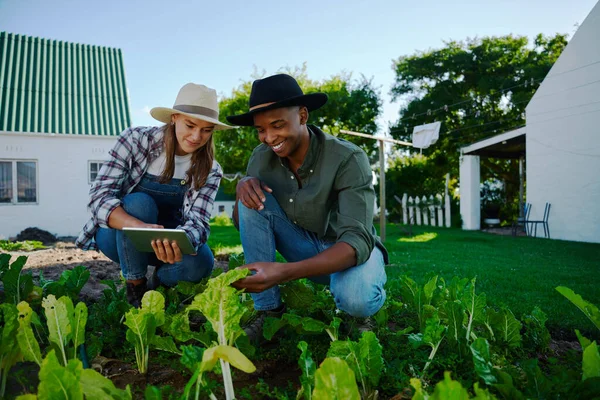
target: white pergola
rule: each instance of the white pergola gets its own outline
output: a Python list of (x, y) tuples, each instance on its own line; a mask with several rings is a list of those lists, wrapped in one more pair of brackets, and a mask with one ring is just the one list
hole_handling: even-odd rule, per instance
[(463, 229), (470, 230), (479, 230), (481, 217), (480, 186), (480, 157), (510, 159), (519, 159), (520, 185), (520, 194), (519, 201), (521, 214), (523, 212), (524, 184), (524, 171), (523, 164), (525, 157), (525, 126), (472, 144), (461, 149), (460, 166), (460, 207)]

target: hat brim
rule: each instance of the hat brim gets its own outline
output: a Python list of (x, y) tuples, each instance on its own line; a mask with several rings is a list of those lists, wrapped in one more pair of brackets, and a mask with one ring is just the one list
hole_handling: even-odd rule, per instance
[(295, 106), (306, 106), (309, 112), (316, 110), (326, 104), (328, 97), (325, 93), (312, 93), (294, 97), (263, 107), (250, 111), (244, 114), (229, 116), (226, 117), (227, 121), (238, 126), (254, 126), (254, 115), (261, 112), (279, 108)]
[(224, 130), (237, 128), (237, 126), (232, 126), (225, 124), (221, 122), (217, 119), (212, 118), (199, 114), (188, 113), (179, 111), (171, 108), (163, 107), (155, 107), (150, 110), (150, 115), (154, 118), (159, 121), (167, 124), (171, 122), (171, 116), (174, 114), (181, 114), (186, 116), (204, 121), (215, 124), (215, 130)]

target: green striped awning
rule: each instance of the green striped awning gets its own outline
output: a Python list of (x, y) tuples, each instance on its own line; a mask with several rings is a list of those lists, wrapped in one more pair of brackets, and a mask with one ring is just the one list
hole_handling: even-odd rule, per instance
[(122, 53), (120, 49), (51, 40), (15, 34), (0, 31), (0, 131), (94, 135), (117, 135), (131, 124)]

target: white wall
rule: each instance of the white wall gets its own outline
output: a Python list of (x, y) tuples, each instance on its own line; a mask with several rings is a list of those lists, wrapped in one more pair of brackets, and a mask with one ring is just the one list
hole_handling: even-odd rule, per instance
[(215, 201), (213, 211), (211, 217), (213, 217), (217, 216), (222, 213), (219, 210), (219, 206), (223, 206), (225, 210), (224, 210), (227, 215), (231, 218), (232, 218), (233, 207), (234, 207), (235, 202), (233, 201)]
[(480, 157), (472, 155), (462, 155), (460, 159), (460, 210), (462, 222), (462, 228), (466, 230), (480, 230), (480, 225), (481, 212), (480, 205)]
[(600, 243), (600, 24), (600, 3), (598, 3), (582, 24), (543, 82), (526, 109), (527, 130), (526, 143), (527, 202), (533, 205), (531, 219), (541, 219), (546, 201), (552, 204), (549, 220), (551, 238)]
[(38, 204), (26, 205), (0, 204), (0, 236), (9, 237), (14, 236), (27, 227), (37, 227), (61, 236), (77, 236), (89, 217), (87, 210), (89, 185), (88, 180), (88, 161), (100, 161), (108, 159), (108, 152), (116, 141), (116, 137), (100, 137), (96, 136), (32, 134), (0, 132), (0, 159), (37, 160)]

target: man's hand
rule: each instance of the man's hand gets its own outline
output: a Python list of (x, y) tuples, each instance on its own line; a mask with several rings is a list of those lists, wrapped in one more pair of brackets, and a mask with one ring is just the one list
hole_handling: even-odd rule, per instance
[(236, 187), (236, 192), (238, 200), (248, 208), (258, 210), (262, 210), (264, 207), (263, 203), (267, 200), (266, 199), (264, 192), (272, 193), (272, 189), (255, 177), (245, 177), (239, 181)]
[(256, 262), (240, 267), (241, 268), (246, 268), (256, 273), (235, 282), (231, 285), (238, 289), (246, 289), (246, 292), (254, 293), (258, 293), (268, 289), (274, 286), (287, 281), (287, 277), (285, 271), (286, 266), (281, 263), (273, 262)]
[(164, 240), (153, 240), (151, 243), (153, 249), (156, 255), (159, 260), (165, 263), (173, 264), (182, 260), (182, 254), (180, 249), (175, 241), (170, 242), (170, 241), (166, 239)]

